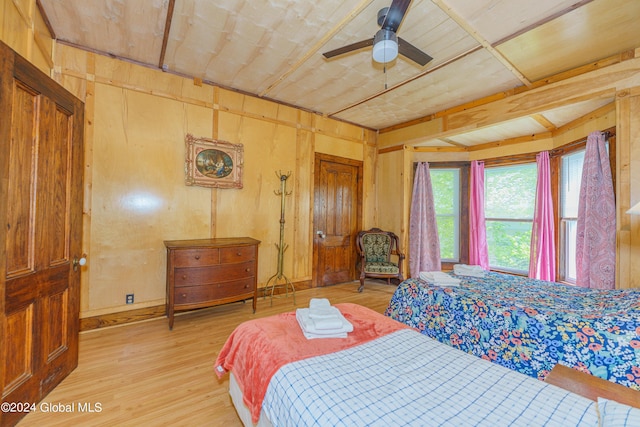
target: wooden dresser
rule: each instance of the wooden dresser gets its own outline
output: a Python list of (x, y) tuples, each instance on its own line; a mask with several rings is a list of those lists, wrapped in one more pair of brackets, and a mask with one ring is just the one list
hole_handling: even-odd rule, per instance
[(257, 290), (258, 240), (246, 237), (226, 238), (164, 241), (167, 251), (167, 275), (166, 279), (167, 295), (166, 313), (169, 320), (169, 329), (173, 328), (174, 312), (206, 307), (253, 298), (253, 311), (256, 311)]

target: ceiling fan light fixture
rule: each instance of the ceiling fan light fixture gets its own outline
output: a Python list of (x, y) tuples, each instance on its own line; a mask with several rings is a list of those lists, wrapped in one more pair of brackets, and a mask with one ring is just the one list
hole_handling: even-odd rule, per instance
[(380, 63), (385, 63), (393, 61), (398, 56), (398, 43), (396, 33), (390, 30), (380, 29), (375, 35), (372, 56), (373, 54), (373, 60)]

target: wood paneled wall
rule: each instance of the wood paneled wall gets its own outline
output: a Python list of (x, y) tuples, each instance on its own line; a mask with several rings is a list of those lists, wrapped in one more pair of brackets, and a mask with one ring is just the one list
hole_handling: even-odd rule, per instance
[(54, 67), (53, 58), (53, 51), (54, 43), (45, 23), (37, 8), (35, 0), (0, 0), (0, 39), (19, 54), (28, 60), (43, 72), (49, 75)]
[[(280, 198), (273, 193), (280, 187), (279, 172), (291, 172), (285, 214), (285, 241), (289, 246), (285, 252), (284, 271), (292, 281), (309, 284), (312, 278), (313, 154), (317, 151), (370, 163), (375, 134), (368, 130), (290, 107), (216, 87), (201, 85), (191, 80), (57, 44), (55, 78), (87, 102), (86, 158), (85, 247), (89, 260), (83, 279), (82, 317), (99, 316), (117, 311), (163, 305), (165, 296), (165, 254), (163, 240), (217, 237), (249, 236), (262, 241), (259, 249), (258, 284), (264, 284), (277, 269), (280, 209)], [(216, 189), (184, 186), (184, 141), (187, 133), (244, 145), (243, 189)], [(125, 294), (134, 293), (137, 304), (125, 305)]]
[[(48, 34), (34, 0), (3, 0), (0, 4), (0, 38), (85, 102), (85, 183), (83, 247), (89, 258), (82, 276), (81, 317), (102, 316), (123, 311), (142, 310), (163, 305), (165, 301), (165, 253), (163, 240), (214, 237), (249, 236), (261, 240), (257, 282), (262, 285), (277, 269), (277, 249), (274, 244), (279, 242), (280, 198), (273, 193), (280, 185), (278, 172), (291, 172), (285, 216), (285, 272), (292, 281), (308, 285), (312, 277), (313, 158), (317, 152), (363, 161), (366, 180), (364, 184), (366, 223), (375, 224), (375, 190), (376, 133), (369, 130), (315, 114), (142, 66), (98, 55), (54, 42)], [(184, 186), (185, 137), (187, 133), (244, 144), (244, 189), (214, 189)], [(125, 305), (125, 294), (135, 293), (135, 305)]]
[(617, 251), (618, 258), (616, 274), (618, 286), (622, 288), (633, 287), (640, 287), (640, 216), (626, 214), (626, 211), (640, 201), (640, 86), (629, 90), (618, 93), (616, 104), (617, 108), (617, 169), (616, 173), (617, 233)]
[[(1, 4), (0, 38), (85, 102), (85, 186), (83, 246), (90, 259), (82, 277), (81, 318), (162, 305), (165, 297), (163, 240), (205, 237), (250, 236), (262, 241), (260, 247), (259, 284), (263, 284), (276, 270), (280, 207), (279, 198), (272, 193), (280, 186), (275, 171), (292, 172), (286, 211), (285, 241), (290, 245), (285, 254), (284, 269), (293, 281), (307, 283), (312, 276), (313, 153), (318, 152), (364, 161), (363, 228), (378, 226), (397, 232), (408, 249), (408, 218), (412, 181), (412, 161), (433, 159), (464, 160), (492, 157), (505, 147), (489, 147), (472, 153), (460, 150), (454, 152), (426, 151), (403, 144), (437, 135), (445, 135), (461, 127), (481, 126), (578, 99), (616, 95), (615, 111), (568, 127), (549, 139), (509, 146), (511, 154), (560, 145), (571, 137), (618, 124), (618, 146), (618, 287), (639, 287), (640, 281), (638, 258), (640, 251), (640, 219), (624, 214), (631, 204), (640, 201), (640, 88), (640, 62), (638, 58), (457, 113), (446, 120), (446, 130), (440, 121), (427, 122), (380, 135), (381, 151), (375, 132), (318, 115), (156, 70), (98, 55), (53, 42), (37, 10), (34, 0), (3, 0)], [(244, 188), (237, 191), (184, 186), (184, 138), (187, 133), (244, 144), (245, 150)], [(124, 305), (127, 293), (135, 293), (135, 305)]]

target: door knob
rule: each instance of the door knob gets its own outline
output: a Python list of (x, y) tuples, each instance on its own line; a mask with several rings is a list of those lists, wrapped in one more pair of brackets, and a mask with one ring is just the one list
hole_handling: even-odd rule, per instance
[(84, 253), (83, 256), (80, 258), (74, 257), (72, 264), (73, 264), (73, 270), (77, 272), (79, 265), (80, 267), (86, 265), (87, 259), (86, 261), (86, 256)]
[(323, 231), (318, 230), (316, 233), (320, 238), (324, 239), (326, 236)]

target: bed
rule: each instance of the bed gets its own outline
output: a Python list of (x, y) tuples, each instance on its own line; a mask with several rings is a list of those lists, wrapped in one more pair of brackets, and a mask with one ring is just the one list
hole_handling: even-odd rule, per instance
[(488, 271), (484, 277), (457, 276), (462, 282), (455, 286), (437, 286), (418, 279), (408, 279), (400, 284), (391, 299), (385, 315), (419, 330), (423, 334), (458, 349), (538, 379), (544, 379), (555, 364), (559, 363), (632, 388), (640, 389), (640, 289), (610, 290), (587, 289)]
[[(400, 323), (364, 307), (353, 304), (335, 304), (354, 327), (354, 332), (344, 339), (305, 339), (296, 321), (294, 312), (245, 322), (232, 333), (218, 355), (215, 365), (216, 372), (221, 381), (229, 372), (232, 401), (245, 426), (346, 426), (501, 425), (598, 426), (597, 404), (591, 399), (553, 384), (545, 383), (440, 343)], [(623, 390), (619, 397), (634, 393), (632, 401), (640, 405), (639, 392), (604, 381)]]

